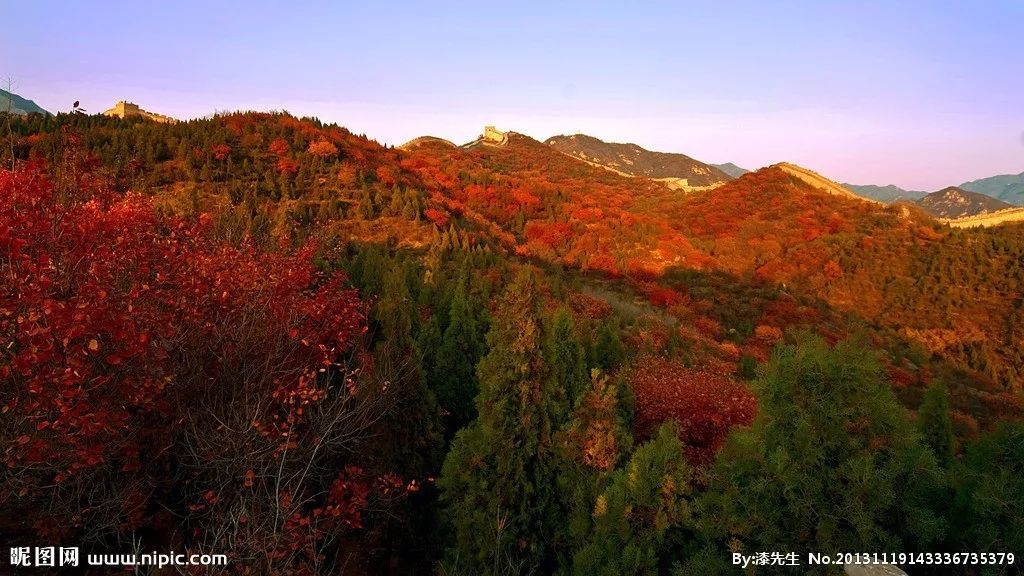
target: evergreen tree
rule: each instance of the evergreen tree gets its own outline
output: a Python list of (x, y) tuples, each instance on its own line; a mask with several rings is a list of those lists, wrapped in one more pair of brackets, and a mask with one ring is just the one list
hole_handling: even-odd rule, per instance
[(559, 395), (564, 410), (569, 411), (576, 407), (584, 388), (591, 382), (585, 365), (584, 350), (577, 337), (571, 312), (565, 308), (560, 308), (552, 317), (545, 344), (545, 358), (551, 371), (552, 387)]
[(618, 323), (612, 319), (602, 323), (598, 331), (593, 351), (594, 357), (591, 361), (592, 366), (600, 367), (605, 370), (610, 370), (619, 366), (624, 359), (625, 349), (620, 337)]
[(476, 375), (476, 365), (482, 353), (482, 346), (478, 339), (477, 320), (467, 298), (465, 277), (461, 277), (457, 282), (448, 315), (448, 323), (436, 353), (434, 371), (432, 378), (440, 405), (448, 412), (446, 428), (450, 435), (468, 424), (476, 415), (475, 401), (479, 387)]
[(734, 433), (719, 454), (704, 501), (704, 524), (717, 538), (736, 538), (749, 550), (812, 550), (828, 553), (850, 550), (923, 550), (943, 536), (944, 523), (931, 507), (943, 500), (943, 478), (932, 454), (924, 445), (885, 377), (875, 352), (855, 341), (846, 340), (831, 348), (818, 337), (802, 335), (796, 345), (777, 347), (757, 380), (759, 410), (752, 428)]
[[(1024, 423), (1001, 423), (997, 428), (965, 448), (966, 457), (963, 466), (957, 469), (958, 482), (954, 510), (954, 524), (958, 538), (953, 543), (956, 550), (964, 549), (981, 552), (1004, 552), (1024, 550)], [(981, 574), (1000, 574), (999, 567), (994, 567)]]
[(489, 351), (479, 363), (480, 393), (477, 400), (478, 416), (471, 426), (459, 432), (445, 461), (439, 483), (455, 538), (446, 561), (450, 570), (476, 574), (501, 572), (516, 574), (539, 570), (544, 573), (552, 571), (553, 552), (549, 546), (563, 519), (555, 493), (557, 466), (553, 434), (563, 424), (556, 419), (557, 406), (541, 351), (543, 337), (537, 317), (537, 301), (534, 272), (527, 269), (520, 272), (505, 292), (488, 334)]
[(371, 194), (369, 188), (363, 185), (360, 195), (360, 199), (357, 208), (357, 213), (360, 218), (367, 220), (374, 219), (376, 212)]
[(689, 527), (692, 515), (689, 499), (691, 470), (685, 460), (677, 429), (672, 425), (663, 425), (653, 439), (636, 450), (625, 467), (614, 472), (606, 489), (597, 498), (592, 511), (593, 525), (589, 539), (573, 557), (572, 574), (582, 576), (606, 576), (658, 574), (659, 560), (669, 551), (669, 531)]
[(917, 426), (925, 442), (932, 450), (940, 464), (948, 467), (952, 462), (955, 452), (955, 439), (951, 417), (951, 408), (948, 390), (944, 383), (938, 382), (929, 387), (925, 393), (917, 415)]

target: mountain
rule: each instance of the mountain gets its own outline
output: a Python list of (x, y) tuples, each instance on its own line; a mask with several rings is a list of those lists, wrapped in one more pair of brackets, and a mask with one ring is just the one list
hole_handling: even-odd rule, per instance
[(952, 219), (991, 213), (1014, 208), (1013, 205), (980, 193), (972, 192), (956, 187), (951, 186), (929, 194), (918, 200), (917, 204), (936, 217)]
[(51, 115), (49, 112), (37, 105), (34, 101), (26, 99), (20, 96), (1, 89), (0, 90), (0, 113), (10, 109), (14, 114), (25, 115), (32, 113), (37, 113), (45, 115)]
[(784, 162), (771, 166), (779, 169), (793, 177), (797, 178), (814, 188), (829, 194), (860, 200), (875, 201), (860, 196), (839, 184), (822, 176), (815, 172), (803, 167), (789, 163)]
[(567, 136), (561, 135), (551, 137), (545, 143), (558, 151), (586, 162), (604, 167), (626, 175), (660, 179), (673, 179), (679, 186), (689, 188), (715, 186), (731, 180), (732, 176), (718, 168), (682, 154), (650, 151), (631, 143), (609, 143), (591, 136), (576, 134)]
[(984, 194), (1015, 205), (1024, 206), (1024, 172), (1014, 175), (1000, 175), (976, 180), (964, 183), (958, 187), (964, 190)]
[(729, 163), (719, 164), (712, 164), (712, 165), (733, 178), (737, 178), (751, 171), (738, 166), (730, 162)]
[(879, 186), (877, 185), (861, 185), (842, 183), (844, 187), (863, 197), (873, 199), (885, 203), (892, 203), (901, 200), (909, 200), (914, 201), (923, 197), (928, 193), (921, 191), (917, 191), (905, 190), (894, 185)]

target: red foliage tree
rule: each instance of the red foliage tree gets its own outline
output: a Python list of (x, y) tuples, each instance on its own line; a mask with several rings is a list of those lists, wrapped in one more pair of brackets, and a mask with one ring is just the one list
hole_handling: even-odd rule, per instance
[(445, 211), (433, 208), (426, 208), (424, 212), (425, 217), (432, 223), (439, 228), (443, 228), (449, 223), (449, 214)]
[[(85, 528), (102, 536), (153, 525), (166, 509), (190, 518), (192, 547), (213, 546), (229, 533), (239, 559), (268, 562), (267, 571), (298, 569), (317, 559), (323, 538), (333, 530), (358, 527), (369, 498), (398, 498), (409, 488), (398, 479), (370, 474), (349, 466), (310, 472), (311, 460), (340, 452), (323, 431), (348, 434), (373, 421), (381, 407), (371, 390), (361, 394), (354, 366), (346, 360), (361, 343), (366, 315), (355, 291), (342, 287), (343, 277), (321, 273), (313, 264), (313, 246), (291, 253), (261, 253), (249, 246), (222, 246), (211, 233), (209, 217), (193, 222), (161, 217), (139, 196), (119, 197), (103, 189), (77, 190), (84, 201), (57, 194), (39, 169), (32, 168), (0, 172), (0, 330), (5, 342), (0, 370), (0, 452), (3, 456), (4, 507), (27, 533), (65, 539)], [(269, 514), (285, 521), (283, 531), (267, 520)]]
[(278, 156), (284, 156), (288, 155), (290, 151), (290, 147), (287, 141), (282, 138), (277, 138), (271, 142), (269, 146), (269, 150), (274, 154)]
[(307, 151), (313, 155), (322, 158), (332, 158), (337, 156), (339, 152), (338, 148), (331, 142), (327, 140), (318, 140), (309, 144)]
[(219, 161), (223, 161), (230, 155), (232, 150), (230, 146), (226, 144), (219, 144), (212, 147), (211, 152), (214, 158)]
[(282, 174), (294, 174), (298, 172), (299, 165), (294, 159), (283, 157), (278, 160), (276, 165), (277, 171)]

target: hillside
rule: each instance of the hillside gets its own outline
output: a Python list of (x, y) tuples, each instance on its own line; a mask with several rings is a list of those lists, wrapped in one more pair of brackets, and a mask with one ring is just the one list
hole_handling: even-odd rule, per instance
[(966, 182), (958, 186), (963, 190), (983, 194), (1017, 206), (1024, 206), (1024, 172), (1015, 175), (1011, 174), (995, 176)]
[(877, 185), (860, 185), (843, 183), (842, 186), (863, 197), (879, 201), (887, 204), (903, 200), (918, 200), (927, 194), (926, 192), (905, 190), (894, 185), (879, 186)]
[(587, 162), (605, 167), (625, 174), (656, 179), (678, 179), (683, 187), (702, 187), (718, 185), (733, 178), (718, 168), (701, 162), (682, 154), (649, 151), (635, 144), (608, 143), (591, 136), (576, 134), (567, 136), (563, 135), (554, 136), (545, 141), (546, 144), (563, 153)]
[(39, 106), (34, 102), (0, 88), (0, 112), (5, 112), (9, 110), (18, 115), (24, 115), (32, 113), (36, 113), (46, 115), (50, 115), (50, 113)]
[(942, 218), (951, 219), (988, 214), (1013, 208), (1013, 205), (980, 193), (971, 192), (952, 186), (929, 194), (918, 200), (917, 204), (934, 216)]

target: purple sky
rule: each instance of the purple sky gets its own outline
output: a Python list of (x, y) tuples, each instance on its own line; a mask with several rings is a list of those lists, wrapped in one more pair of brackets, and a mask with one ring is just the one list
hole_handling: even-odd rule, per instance
[(338, 123), (387, 143), (397, 144), (429, 133), (460, 142), (471, 140), (488, 123), (543, 139), (555, 134), (581, 132), (614, 141), (632, 141), (650, 149), (682, 152), (708, 162), (734, 162), (749, 169), (784, 160), (800, 164), (843, 182), (889, 184), (928, 191), (982, 177), (1024, 171), (1024, 3), (1019, 0), (963, 2), (593, 2), (422, 2), (247, 2), (17, 2), (5, 8), (6, 31), (0, 35), (0, 78), (11, 78), (13, 91), (52, 111), (67, 110), (76, 98), (91, 112), (99, 112), (124, 98), (153, 111), (186, 118), (235, 109), (284, 109)]

